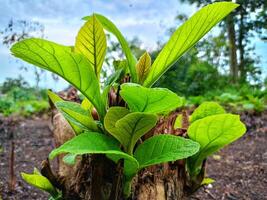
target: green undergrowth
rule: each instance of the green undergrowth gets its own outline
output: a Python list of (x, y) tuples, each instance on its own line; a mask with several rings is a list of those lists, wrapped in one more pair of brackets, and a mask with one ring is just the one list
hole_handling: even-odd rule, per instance
[(0, 114), (1, 114), (6, 117), (12, 115), (19, 115), (24, 117), (28, 117), (35, 114), (39, 114), (43, 113), (47, 111), (49, 107), (49, 104), (46, 95), (46, 90), (41, 90), (33, 88), (28, 87), (24, 87), (20, 88), (15, 86), (9, 90), (4, 93), (0, 93)]
[(190, 96), (186, 98), (186, 105), (189, 107), (197, 106), (206, 101), (215, 101), (222, 105), (229, 110), (233, 111), (234, 112), (242, 112), (249, 111), (262, 112), (267, 109), (267, 90), (254, 88), (246, 86), (242, 86), (239, 88), (227, 88), (223, 90), (225, 91), (217, 90), (211, 91), (204, 94), (205, 95), (194, 96)]

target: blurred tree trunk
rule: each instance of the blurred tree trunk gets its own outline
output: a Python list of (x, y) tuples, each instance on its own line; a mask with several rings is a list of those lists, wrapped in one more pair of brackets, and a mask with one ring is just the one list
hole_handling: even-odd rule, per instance
[(237, 55), (236, 50), (237, 52), (236, 41), (236, 34), (234, 24), (233, 14), (230, 14), (227, 18), (226, 22), (226, 26), (228, 35), (229, 49), (229, 54), (230, 66), (230, 70), (231, 78), (233, 83), (236, 83), (238, 79), (238, 70), (237, 59)]
[(240, 10), (240, 24), (239, 28), (238, 43), (238, 47), (240, 56), (239, 61), (240, 81), (243, 82), (247, 81), (246, 80), (246, 73), (244, 57), (245, 57), (245, 51), (243, 42), (245, 37), (244, 36), (245, 27), (244, 26), (244, 15), (245, 10), (244, 10), (241, 5)]

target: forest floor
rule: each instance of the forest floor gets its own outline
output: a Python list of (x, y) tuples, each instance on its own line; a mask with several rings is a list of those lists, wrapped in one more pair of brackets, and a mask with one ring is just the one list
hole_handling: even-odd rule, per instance
[[(242, 120), (246, 123), (248, 131), (245, 136), (208, 159), (208, 164), (207, 173), (208, 177), (215, 179), (216, 182), (199, 190), (189, 199), (212, 200), (267, 200), (267, 111), (258, 115), (246, 113), (242, 114)], [(34, 167), (39, 167), (42, 160), (45, 160), (49, 152), (55, 147), (52, 138), (52, 133), (49, 127), (50, 122), (49, 118), (21, 119), (16, 120), (10, 119), (0, 119), (0, 147), (2, 147), (2, 153), (0, 149), (0, 199), (21, 200), (42, 200), (47, 199), (48, 195), (26, 184), (20, 177), (20, 172), (32, 172)], [(14, 143), (14, 156), (15, 160), (14, 164), (16, 181), (15, 188), (11, 191), (8, 185), (10, 177), (10, 158), (11, 146), (12, 140)]]

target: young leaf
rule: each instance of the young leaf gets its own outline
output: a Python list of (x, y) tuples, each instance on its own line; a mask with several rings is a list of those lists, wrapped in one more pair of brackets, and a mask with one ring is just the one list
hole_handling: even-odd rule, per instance
[(58, 109), (63, 115), (70, 123), (75, 125), (82, 129), (82, 130), (97, 131), (99, 130), (97, 124), (92, 117), (90, 111), (88, 110), (83, 109), (80, 104), (73, 102), (64, 101), (60, 101), (55, 104)]
[[(118, 40), (121, 45), (123, 51), (127, 59), (128, 64), (132, 79), (133, 79), (133, 82), (136, 82), (137, 78), (135, 67), (137, 62), (135, 57), (131, 51), (128, 44), (126, 40), (118, 29), (110, 20), (103, 16), (99, 14), (95, 14), (95, 15), (105, 29), (116, 36)], [(87, 20), (91, 17), (89, 16), (90, 17), (86, 17), (83, 19)]]
[(143, 83), (147, 76), (149, 72), (151, 65), (151, 58), (150, 56), (146, 51), (140, 58), (136, 66), (137, 75), (138, 81), (138, 83), (143, 84)]
[(204, 178), (201, 183), (200, 185), (202, 186), (203, 185), (207, 185), (211, 184), (215, 182), (215, 180), (211, 178)]
[[(125, 110), (121, 107), (111, 107), (107, 113), (105, 119), (104, 118), (105, 127), (109, 133), (117, 139), (123, 146), (127, 152), (131, 155), (134, 147), (139, 138), (140, 138), (146, 133), (150, 130), (156, 125), (157, 119), (156, 115), (152, 114), (140, 113), (141, 112), (130, 113), (125, 115), (123, 114), (120, 115), (124, 117), (118, 118), (121, 117), (117, 115), (120, 111), (127, 113), (127, 111), (122, 111)], [(118, 116), (114, 118), (116, 119), (113, 119), (114, 116)]]
[(53, 196), (57, 196), (57, 192), (53, 185), (50, 182), (47, 178), (41, 175), (35, 174), (31, 174), (21, 173), (21, 178), (29, 184), (37, 188), (47, 192), (51, 194)]
[(92, 111), (93, 107), (90, 101), (85, 97), (81, 103), (81, 108), (85, 109), (86, 110)]
[(117, 121), (125, 116), (131, 112), (127, 109), (123, 107), (119, 107), (115, 106), (114, 107), (110, 107), (104, 119), (104, 125), (107, 131), (108, 130), (110, 132), (115, 132), (116, 130), (116, 123)]
[(95, 15), (92, 15), (80, 30), (76, 38), (75, 48), (74, 46), (75, 51), (82, 54), (89, 59), (90, 62), (93, 67), (97, 77), (98, 77), (99, 79), (106, 52), (107, 45), (106, 42), (106, 37), (103, 28), (101, 24), (98, 20)]
[(85, 132), (68, 141), (59, 147), (55, 149), (49, 154), (49, 158), (52, 159), (56, 156), (63, 153), (67, 153), (72, 154), (71, 156), (67, 158), (67, 161), (73, 161), (73, 157), (75, 157), (75, 155), (92, 154), (99, 154), (114, 155), (119, 159), (124, 159), (129, 160), (130, 163), (131, 161), (131, 167), (134, 172), (138, 167), (138, 162), (131, 156), (127, 154), (120, 150), (118, 142), (112, 138), (107, 136), (106, 135), (94, 132)]
[(93, 69), (90, 64), (87, 58), (80, 54), (72, 52), (70, 47), (63, 46), (46, 40), (40, 39), (31, 38), (18, 42), (12, 46), (11, 51), (13, 55), (39, 67), (47, 70), (57, 74), (66, 80), (71, 84), (81, 91), (93, 104), (96, 108), (100, 116), (103, 117), (105, 113), (105, 108), (100, 95), (100, 89), (98, 81)]
[(40, 171), (35, 167), (34, 166), (33, 174), (37, 175), (41, 175)]
[(192, 123), (197, 120), (200, 119), (204, 118), (208, 116), (219, 114), (224, 114), (225, 112), (224, 108), (219, 105), (218, 103), (214, 102), (203, 102), (198, 108), (194, 110), (193, 114), (191, 116), (190, 122)]
[[(71, 118), (67, 116), (69, 115), (66, 115), (64, 111), (57, 107), (57, 108), (68, 122), (73, 129), (76, 134), (77, 132), (77, 134), (82, 132), (84, 128), (84, 126), (82, 126), (79, 122), (77, 126), (77, 121), (76, 124), (71, 121), (74, 121), (69, 119)], [(49, 90), (48, 89), (47, 93), (50, 99), (56, 107), (56, 103), (61, 102), (65, 103), (63, 102), (66, 102), (60, 97), (56, 94)]]
[(121, 89), (120, 94), (121, 96), (128, 105), (132, 113), (133, 112), (143, 112), (157, 114), (167, 113), (183, 105), (183, 99), (171, 91), (167, 89), (163, 88), (146, 88), (134, 83), (126, 83), (121, 85)]
[(193, 46), (213, 27), (238, 6), (239, 5), (231, 2), (218, 2), (205, 6), (188, 20), (174, 32), (170, 39), (166, 44), (157, 57), (152, 66), (148, 75), (148, 76), (143, 85), (147, 87), (151, 87), (175, 62), (188, 50)]
[(201, 167), (203, 160), (207, 158), (207, 157), (223, 147), (227, 145), (241, 137), (246, 131), (246, 127), (240, 120), (239, 115), (227, 114), (217, 114), (219, 115), (214, 115), (203, 118), (196, 121), (189, 126), (188, 133), (189, 138), (199, 143), (200, 145), (200, 151), (195, 155), (189, 158), (187, 164), (191, 175), (195, 175), (198, 173)]
[(193, 155), (197, 153), (199, 149), (199, 144), (189, 139), (186, 139), (182, 137), (171, 135), (166, 134), (162, 134), (162, 135), (153, 136), (153, 137), (146, 140), (141, 144), (139, 145), (134, 153), (134, 156), (139, 163), (139, 169), (149, 166), (161, 163), (178, 160), (186, 158)]
[(177, 115), (174, 125), (174, 127), (175, 129), (180, 128), (182, 128), (183, 117), (182, 114), (178, 114), (180, 115)]
[(49, 98), (53, 103), (55, 106), (55, 103), (61, 101), (65, 101), (63, 99), (56, 94), (50, 90), (47, 90), (47, 93)]

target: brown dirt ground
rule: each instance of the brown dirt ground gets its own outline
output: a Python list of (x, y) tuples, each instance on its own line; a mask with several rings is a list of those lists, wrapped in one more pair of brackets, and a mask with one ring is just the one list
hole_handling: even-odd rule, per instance
[[(242, 114), (242, 119), (247, 125), (248, 131), (245, 136), (208, 159), (208, 167), (207, 172), (208, 176), (216, 180), (213, 184), (200, 189), (189, 199), (212, 200), (267, 200), (267, 111), (259, 115), (251, 114)], [(8, 122), (0, 120), (0, 144), (4, 150), (0, 154), (0, 199), (7, 200), (5, 199), (16, 200), (40, 200), (47, 199), (48, 195), (28, 185), (20, 179), (20, 172), (31, 172), (34, 167), (40, 166), (41, 161), (45, 159), (54, 146), (52, 138), (52, 133), (49, 127), (49, 119), (36, 118), (34, 119), (24, 119), (14, 123), (9, 127)], [(9, 173), (9, 161), (11, 145), (11, 133), (14, 132), (15, 152), (15, 163), (16, 185), (15, 190), (10, 192), (8, 187)]]

